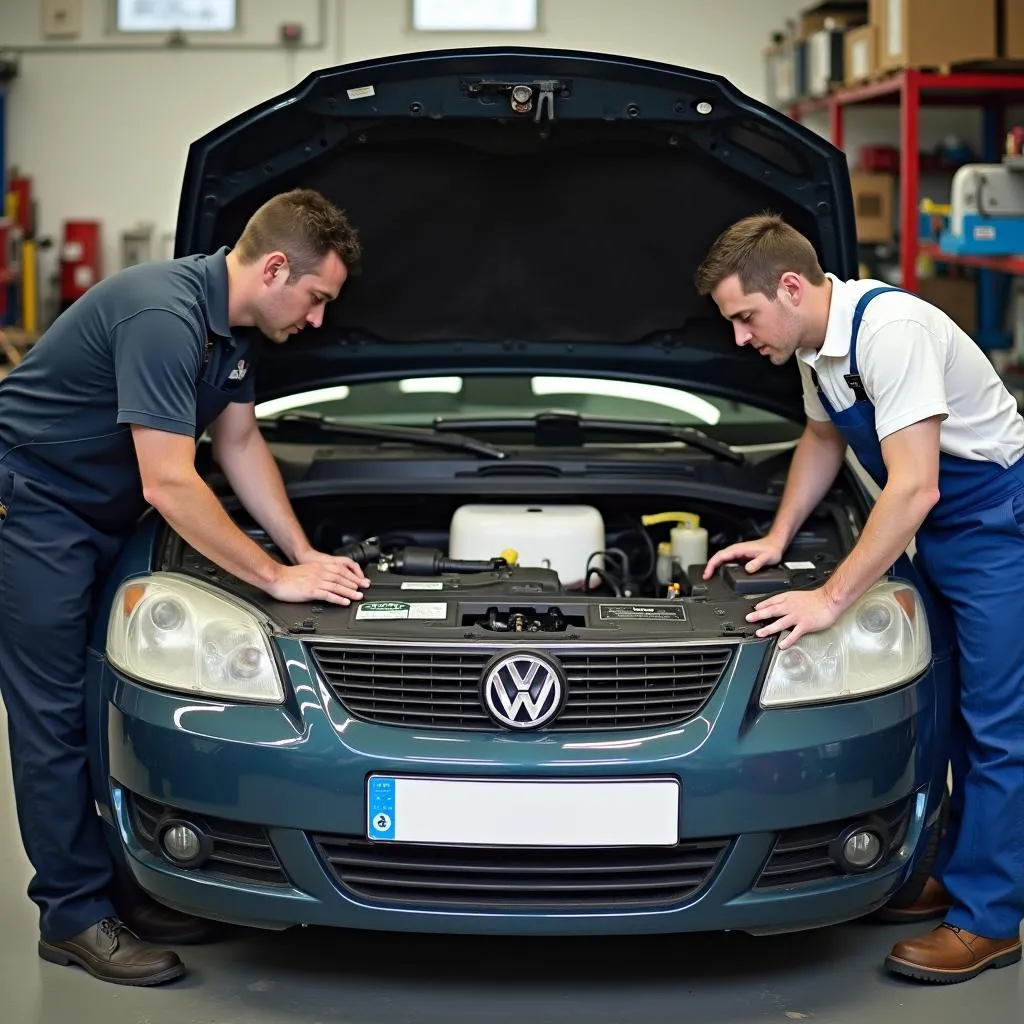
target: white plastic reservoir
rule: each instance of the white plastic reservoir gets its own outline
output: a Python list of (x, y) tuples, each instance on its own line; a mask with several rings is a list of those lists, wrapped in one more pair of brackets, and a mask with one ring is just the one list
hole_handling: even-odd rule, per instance
[[(605, 548), (605, 528), (602, 516), (594, 507), (580, 505), (553, 505), (469, 504), (461, 507), (454, 513), (450, 527), (450, 557), (458, 559), (485, 559), (498, 557), (504, 549), (512, 548), (518, 552), (518, 565), (525, 567), (543, 567), (555, 570), (564, 587), (582, 583), (589, 556)], [(604, 558), (594, 558), (590, 567), (604, 567)]]

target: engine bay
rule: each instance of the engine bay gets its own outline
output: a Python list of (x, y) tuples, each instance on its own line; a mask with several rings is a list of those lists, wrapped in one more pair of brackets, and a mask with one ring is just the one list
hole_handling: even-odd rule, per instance
[[(375, 501), (320, 498), (295, 501), (296, 510), (314, 546), (358, 561), (371, 583), (363, 599), (351, 605), (291, 605), (276, 601), (227, 574), (181, 541), (166, 551), (162, 567), (194, 574), (238, 593), (292, 633), (462, 641), (545, 635), (545, 639), (637, 639), (746, 637), (754, 634), (745, 617), (752, 600), (781, 590), (819, 586), (852, 546), (856, 524), (842, 505), (826, 502), (810, 517), (779, 564), (750, 575), (742, 565), (726, 564), (705, 582), (702, 572), (711, 554), (736, 541), (764, 536), (771, 516), (720, 503), (688, 502), (685, 508), (623, 496), (599, 502), (545, 500), (517, 502), (388, 495)], [(282, 558), (260, 527), (238, 515), (238, 524), (271, 553)]]

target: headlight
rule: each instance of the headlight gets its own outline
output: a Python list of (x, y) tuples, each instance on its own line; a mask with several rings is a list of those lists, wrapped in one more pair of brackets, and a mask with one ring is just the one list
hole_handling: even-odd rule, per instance
[[(884, 581), (874, 586), (829, 629), (805, 635), (790, 648), (775, 650), (761, 696), (762, 708), (833, 701), (868, 695), (897, 687), (924, 671), (931, 659), (930, 633), (922, 601), (917, 590), (903, 583)], [(786, 637), (790, 631), (783, 631), (778, 638)]]
[(107, 632), (107, 657), (113, 665), (130, 676), (154, 686), (211, 697), (272, 703), (282, 702), (285, 696), (266, 634), (248, 609), (199, 585), (170, 576), (156, 575), (122, 584), (115, 597)]

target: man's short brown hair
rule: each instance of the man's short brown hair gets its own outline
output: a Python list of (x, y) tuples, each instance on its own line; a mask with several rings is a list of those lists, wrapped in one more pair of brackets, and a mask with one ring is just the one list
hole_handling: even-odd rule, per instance
[(350, 274), (357, 274), (361, 266), (361, 248), (357, 232), (343, 212), (318, 192), (307, 189), (295, 189), (275, 196), (265, 203), (251, 216), (235, 246), (241, 264), (251, 264), (267, 253), (280, 250), (287, 256), (293, 282), (305, 275), (316, 272), (324, 258), (332, 251), (338, 255)]
[(697, 271), (695, 282), (699, 294), (707, 295), (724, 280), (734, 274), (738, 276), (744, 294), (759, 292), (774, 300), (777, 296), (779, 281), (783, 273), (794, 272), (801, 274), (813, 285), (823, 284), (825, 277), (814, 248), (808, 239), (785, 222), (780, 215), (766, 213), (746, 218), (734, 224), (719, 236)]

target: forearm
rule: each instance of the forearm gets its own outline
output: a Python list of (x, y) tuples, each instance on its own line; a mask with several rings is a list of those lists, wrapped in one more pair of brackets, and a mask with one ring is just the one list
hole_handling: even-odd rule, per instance
[(225, 446), (214, 453), (234, 492), (247, 510), (263, 528), (288, 559), (296, 563), (310, 548), (309, 540), (295, 516), (278, 467), (264, 440), (258, 430), (252, 430), (244, 444), (234, 446)]
[(243, 581), (263, 589), (273, 584), (278, 577), (281, 566), (233, 522), (209, 487), (194, 473), (164, 480), (146, 493), (146, 499), (181, 537), (196, 550)]
[(929, 511), (938, 499), (936, 488), (917, 485), (901, 485), (891, 482), (883, 489), (867, 521), (864, 531), (848, 557), (840, 564), (823, 587), (827, 599), (841, 612), (855, 601), (897, 561), (906, 550)]
[(782, 548), (786, 548), (815, 507), (819, 504), (834, 482), (844, 457), (846, 445), (841, 435), (821, 437), (808, 429), (804, 433), (795, 451), (781, 501), (770, 534), (779, 540)]

